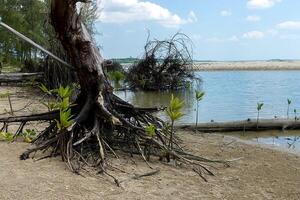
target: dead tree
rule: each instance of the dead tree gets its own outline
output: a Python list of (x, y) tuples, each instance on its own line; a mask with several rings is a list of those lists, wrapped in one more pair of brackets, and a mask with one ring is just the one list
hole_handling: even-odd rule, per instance
[(129, 70), (130, 77), (128, 76), (127, 80), (131, 88), (147, 90), (161, 90), (176, 89), (185, 88), (190, 80), (194, 78), (192, 71), (193, 64), (192, 53), (191, 41), (188, 36), (182, 33), (176, 33), (171, 39), (165, 40), (149, 40), (149, 36), (144, 48), (145, 52), (142, 59), (135, 63)]
[[(80, 86), (80, 92), (72, 108), (72, 113), (74, 117), (74, 123), (66, 131), (60, 131), (54, 119), (59, 120), (59, 111), (28, 116), (4, 118), (0, 119), (0, 123), (4, 123), (3, 129), (7, 129), (8, 124), (12, 122), (21, 122), (20, 130), (29, 121), (50, 121), (50, 125), (43, 131), (39, 135), (37, 139), (33, 142), (35, 146), (25, 152), (21, 155), (21, 159), (28, 159), (32, 153), (39, 151), (48, 152), (52, 156), (60, 155), (67, 165), (72, 171), (77, 172), (85, 165), (96, 167), (106, 174), (107, 158), (111, 155), (116, 155), (118, 151), (130, 152), (130, 154), (139, 154), (146, 162), (150, 155), (162, 158), (172, 158), (179, 162), (191, 167), (203, 178), (203, 173), (213, 175), (213, 173), (207, 168), (206, 163), (212, 161), (207, 159), (187, 153), (180, 146), (178, 141), (174, 140), (174, 149), (170, 149), (168, 145), (169, 130), (165, 128), (165, 123), (151, 114), (152, 109), (137, 108), (114, 95), (112, 86), (108, 82), (105, 74), (102, 69), (103, 59), (81, 20), (80, 16), (76, 10), (76, 2), (87, 2), (87, 0), (52, 0), (51, 7), (51, 21), (58, 38), (62, 44), (70, 59), (77, 75)], [(150, 136), (144, 128), (151, 124), (155, 125), (156, 129), (155, 134)], [(217, 163), (224, 163), (220, 161), (213, 161)]]

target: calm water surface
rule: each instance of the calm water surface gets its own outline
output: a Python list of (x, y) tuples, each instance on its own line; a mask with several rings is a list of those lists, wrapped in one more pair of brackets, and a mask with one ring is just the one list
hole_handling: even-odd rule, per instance
[(249, 132), (241, 133), (243, 132), (226, 133), (228, 134), (242, 139), (245, 140), (251, 141), (258, 144), (262, 144), (277, 148), (284, 149), (293, 152), (300, 153), (300, 133), (297, 129), (297, 131), (282, 131), (272, 130), (274, 131), (253, 132)]
[[(216, 71), (214, 72), (196, 72), (196, 76), (203, 80), (202, 87), (206, 94), (203, 100), (200, 103), (199, 121), (204, 122), (208, 122), (212, 120), (217, 121), (222, 121), (243, 120), (249, 118), (256, 118), (257, 112), (256, 110), (257, 102), (263, 102), (264, 106), (261, 112), (261, 118), (287, 117), (287, 97), (293, 101), (290, 110), (291, 118), (294, 114), (293, 111), (295, 107), (300, 112), (300, 71)], [(148, 107), (159, 106), (167, 106), (170, 99), (171, 92), (136, 92), (128, 91), (126, 92), (117, 92), (117, 95), (130, 102), (136, 105)], [(185, 105), (184, 110), (185, 116), (181, 119), (180, 123), (193, 123), (195, 119), (196, 100), (195, 99), (194, 89), (184, 91), (172, 92), (178, 97), (185, 101)], [(164, 113), (160, 113), (160, 116), (164, 117)]]
[[(261, 118), (287, 117), (287, 97), (293, 101), (290, 110), (290, 117), (294, 117), (293, 109), (297, 109), (300, 114), (300, 71), (213, 71), (211, 72), (196, 72), (196, 76), (201, 78), (203, 81), (201, 88), (206, 93), (204, 99), (200, 102), (199, 111), (199, 121), (204, 122), (209, 122), (213, 120), (218, 122), (222, 121), (243, 120), (249, 118), (256, 118), (257, 112), (256, 110), (257, 102), (263, 102), (264, 106), (261, 112)], [(117, 92), (118, 96), (135, 105), (146, 107), (161, 106), (167, 106), (172, 92), (146, 92), (140, 91), (136, 92), (128, 91)], [(295, 149), (300, 152), (299, 132), (295, 132), (291, 135), (287, 134), (284, 135), (280, 132), (271, 132), (263, 137), (253, 138), (259, 142), (272, 145)], [(184, 111), (185, 115), (178, 123), (194, 123), (196, 114), (196, 102), (193, 87), (189, 90), (173, 92), (175, 95), (185, 101)], [(165, 113), (157, 113), (161, 118), (166, 119)]]

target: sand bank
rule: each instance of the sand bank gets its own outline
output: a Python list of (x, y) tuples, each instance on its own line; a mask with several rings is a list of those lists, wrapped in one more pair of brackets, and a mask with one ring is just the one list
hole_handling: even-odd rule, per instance
[(194, 65), (194, 70), (208, 71), (221, 70), (300, 70), (300, 61), (296, 61), (290, 60), (292, 61), (246, 61), (226, 62), (196, 62)]

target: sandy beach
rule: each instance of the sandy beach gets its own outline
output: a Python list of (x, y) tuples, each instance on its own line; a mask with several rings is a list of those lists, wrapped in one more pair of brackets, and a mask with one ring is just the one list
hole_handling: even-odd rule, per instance
[(220, 62), (213, 62), (198, 62), (194, 63), (194, 68), (192, 68), (196, 71), (204, 71), (225, 70), (300, 70), (300, 61), (294, 60), (285, 60), (281, 61), (246, 61)]
[(21, 162), (18, 157), (30, 145), (22, 143), (12, 143), (0, 142), (1, 153), (0, 158), (0, 184), (1, 190), (0, 199), (16, 200), (29, 199), (78, 200), (115, 199), (119, 200), (146, 199), (158, 200), (177, 199), (186, 199), (190, 200), (203, 199), (211, 200), (216, 199), (258, 199), (300, 199), (300, 159), (299, 155), (274, 150), (257, 145), (243, 143), (232, 137), (212, 134), (197, 135), (182, 131), (179, 135), (187, 149), (196, 154), (216, 159), (240, 159), (231, 163), (229, 167), (220, 166), (212, 169), (216, 176), (207, 176), (208, 182), (204, 181), (190, 169), (183, 167), (176, 167), (161, 163), (153, 157), (150, 164), (154, 169), (161, 170), (158, 174), (136, 180), (130, 178), (136, 174), (141, 174), (153, 171), (138, 156), (132, 158), (128, 155), (119, 159), (110, 159), (111, 163), (116, 167), (127, 172), (109, 171), (122, 182), (121, 187), (117, 187), (111, 178), (103, 175), (93, 176), (84, 172), (82, 176), (71, 173), (60, 158), (55, 158), (38, 161), (31, 159)]

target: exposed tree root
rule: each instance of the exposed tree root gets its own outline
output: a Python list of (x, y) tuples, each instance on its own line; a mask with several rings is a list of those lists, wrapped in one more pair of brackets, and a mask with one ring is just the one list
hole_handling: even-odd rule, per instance
[[(174, 149), (170, 149), (169, 143), (170, 131), (166, 129), (164, 122), (142, 109), (137, 109), (110, 93), (107, 93), (110, 104), (107, 111), (109, 113), (113, 113), (117, 120), (107, 120), (107, 114), (103, 115), (103, 111), (99, 102), (91, 106), (94, 107), (87, 109), (84, 104), (83, 109), (74, 108), (76, 119), (72, 127), (65, 131), (61, 132), (58, 128), (54, 120), (58, 118), (58, 111), (56, 111), (28, 116), (1, 118), (0, 122), (4, 122), (6, 129), (9, 122), (20, 122), (20, 126), (15, 135), (19, 134), (26, 124), (26, 122), (33, 121), (51, 121), (50, 125), (33, 141), (34, 147), (24, 152), (19, 159), (28, 159), (30, 155), (39, 151), (47, 152), (47, 157), (61, 155), (62, 159), (73, 172), (79, 173), (80, 169), (86, 167), (95, 167), (101, 170), (105, 174), (110, 176), (106, 169), (108, 157), (119, 157), (117, 152), (122, 151), (131, 154), (139, 154), (151, 169), (149, 162), (151, 157), (156, 157), (166, 161), (170, 156), (179, 165), (183, 164), (190, 167), (206, 181), (205, 174), (210, 175), (215, 175), (209, 170), (208, 163), (218, 163), (227, 164), (222, 161), (212, 160), (190, 154), (181, 148), (178, 140), (174, 139)], [(153, 123), (157, 128), (154, 138), (146, 134), (145, 127)]]
[[(117, 157), (120, 151), (127, 152), (131, 155), (135, 154), (139, 154), (149, 166), (150, 157), (156, 157), (162, 160), (172, 161), (179, 165), (184, 165), (191, 168), (205, 180), (205, 175), (214, 175), (209, 168), (208, 163), (224, 163), (221, 161), (214, 161), (202, 157), (189, 154), (180, 147), (180, 141), (175, 138), (169, 146), (170, 130), (166, 126), (164, 122), (150, 113), (155, 109), (136, 108), (113, 94), (113, 89), (110, 85), (102, 69), (103, 59), (98, 51), (76, 11), (76, 2), (88, 2), (84, 0), (52, 0), (51, 9), (51, 21), (57, 35), (72, 62), (76, 72), (80, 86), (80, 92), (72, 108), (72, 114), (74, 117), (74, 123), (68, 128), (60, 129), (55, 120), (59, 120), (59, 111), (54, 111), (46, 113), (27, 116), (2, 118), (1, 117), (0, 122), (4, 123), (3, 130), (7, 130), (8, 123), (17, 122), (21, 123), (19, 129), (15, 135), (19, 134), (27, 122), (34, 121), (43, 121), (51, 123), (45, 130), (40, 133), (36, 140), (33, 141), (34, 147), (24, 152), (20, 157), (22, 159), (27, 159), (33, 154), (40, 151), (51, 156), (55, 156), (60, 155), (71, 171), (79, 173), (80, 169), (87, 167), (99, 168), (99, 172), (105, 174), (113, 179), (118, 186), (120, 184), (118, 180), (108, 172), (109, 167), (108, 158), (112, 155)], [(150, 125), (154, 125), (156, 128), (155, 136), (148, 135), (145, 128)]]

